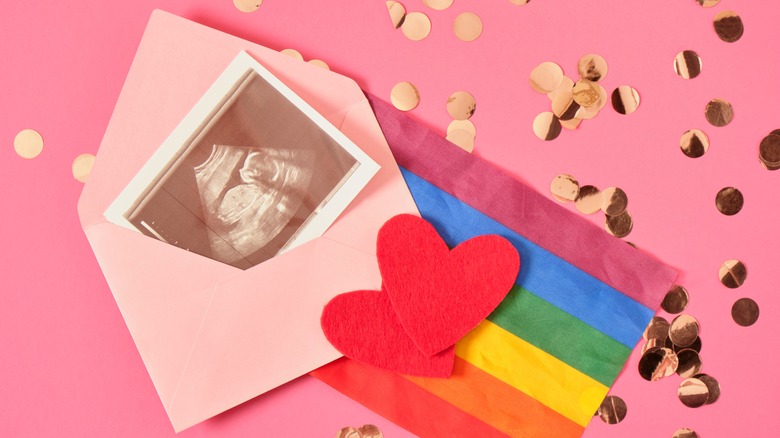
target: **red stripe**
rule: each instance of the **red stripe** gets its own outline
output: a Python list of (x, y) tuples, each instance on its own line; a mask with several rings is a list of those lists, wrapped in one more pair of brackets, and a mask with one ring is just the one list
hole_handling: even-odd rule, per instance
[(486, 438), (508, 436), (434, 395), (398, 374), (386, 371), (346, 358), (342, 358), (311, 372), (312, 376), (320, 380), (400, 426), (422, 437), (437, 438), (441, 437)]

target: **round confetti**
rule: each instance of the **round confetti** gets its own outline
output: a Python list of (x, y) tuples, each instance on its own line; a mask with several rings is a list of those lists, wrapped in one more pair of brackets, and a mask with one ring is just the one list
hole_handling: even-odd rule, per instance
[(477, 133), (475, 125), (469, 120), (454, 120), (448, 125), (447, 132), (448, 134), (455, 130), (464, 130), (470, 133), (475, 137)]
[(326, 70), (330, 70), (330, 68), (328, 64), (321, 60), (317, 59), (313, 59), (309, 61), (308, 62), (308, 63), (324, 69)]
[(551, 112), (543, 112), (536, 117), (533, 122), (533, 131), (538, 138), (545, 141), (549, 141), (553, 140), (559, 136), (562, 128), (559, 119)]
[(625, 417), (627, 413), (627, 407), (624, 401), (619, 397), (611, 395), (605, 397), (598, 409), (597, 414), (601, 420), (608, 424), (616, 424), (621, 422)]
[(419, 104), (420, 98), (417, 88), (411, 82), (400, 82), (395, 85), (391, 91), (391, 102), (396, 108), (402, 111), (409, 111), (415, 108)]
[(535, 67), (531, 72), (529, 79), (529, 83), (534, 90), (540, 93), (549, 93), (557, 89), (563, 81), (563, 71), (560, 66), (552, 62), (544, 62)]
[(680, 139), (680, 148), (685, 155), (691, 158), (698, 158), (702, 156), (707, 152), (709, 145), (709, 140), (707, 135), (703, 131), (696, 129), (692, 129), (685, 132)]
[(638, 93), (633, 87), (623, 85), (614, 90), (611, 96), (612, 105), (616, 112), (623, 114), (630, 114), (637, 110), (640, 103), (640, 97)]
[(656, 347), (648, 350), (643, 354), (639, 361), (638, 368), (641, 377), (649, 381), (657, 381), (665, 377), (669, 377), (675, 373), (679, 363), (676, 355), (671, 349), (665, 348), (660, 348)]
[(409, 39), (413, 41), (419, 41), (424, 39), (429, 35), (431, 28), (431, 23), (429, 18), (424, 14), (420, 12), (411, 12), (406, 15), (401, 26), (402, 33)]
[(733, 319), (738, 325), (747, 327), (753, 325), (757, 320), (759, 316), (759, 308), (756, 302), (749, 298), (741, 298), (734, 303), (732, 307), (731, 314)]
[(627, 208), (628, 201), (626, 193), (621, 189), (617, 187), (609, 187), (603, 191), (603, 202), (601, 208), (604, 213), (609, 216), (617, 216), (622, 214)]
[(577, 180), (573, 176), (566, 174), (559, 174), (552, 181), (550, 187), (553, 197), (561, 202), (573, 202), (578, 196), (580, 188)]
[(762, 164), (766, 168), (769, 170), (776, 170), (780, 168), (780, 135), (773, 133), (769, 133), (761, 142), (759, 148), (759, 158)]
[(369, 424), (360, 427), (358, 430), (362, 436), (361, 438), (384, 438), (382, 433), (377, 426)]
[[(674, 432), (674, 433), (671, 438), (698, 438), (698, 436), (694, 430), (687, 428), (681, 428)], [(700, 2), (703, 0), (699, 0)]]
[(530, 2), (530, 0), (509, 0), (509, 2), (515, 5), (524, 5)]
[(82, 154), (75, 158), (72, 164), (72, 173), (75, 179), (83, 183), (85, 183), (92, 169), (93, 164), (95, 159), (95, 156), (91, 154)]
[(728, 260), (722, 264), (719, 270), (719, 277), (722, 284), (727, 287), (734, 289), (740, 287), (745, 282), (747, 274), (746, 266), (740, 260)]
[(692, 79), (697, 77), (701, 73), (702, 67), (702, 60), (696, 52), (689, 50), (685, 50), (677, 54), (674, 60), (674, 70), (677, 75), (684, 79)]
[(285, 49), (280, 52), (281, 53), (301, 61), (305, 60), (304, 59), (301, 53), (294, 49)]
[(447, 101), (446, 108), (449, 115), (456, 120), (466, 120), (473, 116), (476, 109), (476, 102), (474, 97), (470, 93), (463, 91), (459, 91), (450, 95)]
[(566, 121), (574, 119), (580, 108), (580, 104), (576, 103), (570, 90), (568, 93), (564, 92), (559, 92), (552, 98), (551, 107), (553, 113), (562, 121)]
[(472, 152), (474, 148), (474, 143), (475, 139), (474, 135), (470, 132), (466, 130), (460, 129), (456, 129), (447, 133), (446, 139), (468, 152)]
[(643, 334), (643, 337), (646, 341), (654, 339), (659, 339), (663, 341), (667, 339), (669, 331), (670, 324), (665, 318), (658, 316), (654, 316), (651, 321), (646, 328)]
[(36, 131), (32, 129), (26, 129), (19, 132), (14, 139), (14, 148), (17, 154), (23, 158), (30, 159), (37, 157), (41, 152), (44, 145), (42, 136)]
[(423, 0), (423, 3), (428, 7), (435, 10), (444, 10), (448, 8), (452, 5), (454, 0)]
[(702, 406), (707, 403), (709, 396), (709, 392), (707, 386), (701, 380), (691, 377), (693, 378), (687, 378), (681, 382), (678, 388), (678, 397), (684, 405), (693, 408)]
[(702, 365), (698, 352), (692, 349), (683, 349), (677, 352), (676, 352), (679, 364), (676, 372), (680, 377), (686, 378), (693, 377), (701, 371)]
[(693, 376), (706, 384), (709, 395), (708, 399), (706, 404), (711, 404), (715, 402), (719, 399), (720, 393), (720, 387), (719, 383), (716, 379), (704, 373)]
[(604, 58), (596, 54), (588, 54), (579, 59), (578, 66), (578, 71), (581, 78), (589, 81), (596, 82), (600, 81), (606, 76), (608, 69), (608, 65)]
[(705, 108), (705, 117), (710, 124), (717, 127), (722, 127), (728, 125), (734, 119), (734, 111), (732, 106), (729, 102), (722, 99), (714, 99), (708, 103)]
[(387, 1), (386, 4), (391, 21), (394, 28), (397, 29), (401, 26), (404, 21), (406, 15), (406, 11), (403, 5), (396, 1)]
[(700, 354), (702, 346), (701, 338), (697, 337), (695, 341), (691, 345), (683, 347), (675, 345), (668, 337), (664, 345), (666, 348), (670, 348), (677, 353), (685, 349), (690, 349), (695, 351)]
[(669, 337), (674, 344), (681, 347), (687, 347), (693, 344), (699, 334), (699, 323), (692, 315), (680, 315), (671, 322), (669, 330)]
[(585, 79), (582, 79), (575, 82), (572, 92), (573, 99), (581, 106), (586, 108), (590, 108), (594, 106), (599, 102), (600, 94), (596, 83)]
[(548, 97), (551, 101), (555, 100), (556, 96), (563, 94), (569, 97), (573, 96), (572, 95), (572, 91), (574, 86), (574, 81), (567, 76), (563, 76), (561, 81), (559, 85), (551, 92), (547, 93)]
[(575, 201), (575, 206), (578, 211), (584, 214), (593, 214), (600, 211), (603, 201), (603, 196), (601, 191), (597, 187), (590, 185), (585, 185), (579, 189), (579, 193)]
[(457, 16), (454, 21), (453, 28), (454, 33), (460, 40), (468, 42), (476, 40), (481, 35), (483, 28), (482, 22), (479, 16), (471, 12), (466, 12)]
[(262, 0), (233, 0), (234, 5), (240, 12), (248, 13), (256, 11), (262, 4)]
[(606, 216), (605, 227), (608, 233), (616, 237), (621, 238), (626, 237), (632, 231), (633, 225), (633, 221), (631, 216), (627, 210), (617, 216)]
[(722, 41), (732, 43), (738, 41), (742, 36), (744, 32), (744, 28), (743, 23), (739, 15), (733, 11), (725, 10), (727, 11), (722, 11), (715, 15), (713, 22), (713, 25), (716, 33)]
[(687, 307), (689, 300), (689, 296), (687, 291), (683, 286), (675, 285), (665, 296), (661, 304), (662, 309), (671, 314), (676, 314), (682, 312)]
[(706, 8), (710, 8), (715, 6), (722, 0), (696, 0), (698, 4)]
[(716, 196), (716, 207), (723, 215), (731, 216), (740, 212), (743, 207), (744, 201), (742, 193), (737, 189), (733, 187), (726, 187), (719, 191)]
[(336, 438), (362, 438), (362, 435), (358, 430), (353, 427), (347, 427), (343, 428), (336, 434)]
[(581, 119), (574, 117), (576, 118), (574, 118), (570, 120), (559, 120), (560, 123), (563, 128), (570, 130), (575, 130), (581, 123), (583, 119)]

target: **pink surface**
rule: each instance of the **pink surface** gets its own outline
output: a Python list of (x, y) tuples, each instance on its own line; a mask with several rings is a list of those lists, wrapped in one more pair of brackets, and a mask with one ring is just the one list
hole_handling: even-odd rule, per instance
[[(354, 77), (364, 89), (384, 97), (397, 81), (412, 80), (423, 98), (411, 115), (444, 134), (449, 118), (443, 105), (451, 92), (464, 89), (476, 96), (477, 153), (547, 194), (551, 179), (563, 172), (600, 187), (619, 186), (628, 193), (635, 226), (629, 240), (683, 271), (680, 280), (693, 296), (688, 311), (702, 323), (704, 371), (719, 379), (723, 393), (718, 403), (695, 410), (682, 406), (676, 398), (676, 376), (657, 383), (644, 382), (636, 373), (637, 351), (611, 392), (627, 401), (628, 417), (613, 427), (594, 420), (586, 437), (669, 436), (679, 427), (693, 427), (703, 437), (746, 436), (780, 429), (780, 419), (772, 412), (780, 383), (770, 375), (780, 362), (772, 350), (780, 324), (776, 316), (780, 302), (773, 290), (780, 240), (773, 232), (779, 210), (773, 196), (780, 174), (763, 171), (757, 160), (758, 141), (780, 123), (772, 108), (780, 92), (780, 83), (770, 78), (780, 69), (780, 57), (773, 48), (780, 35), (776, 20), (780, 7), (769, 2), (723, 0), (717, 8), (703, 9), (692, 0), (670, 2), (534, 1), (520, 8), (503, 1), (459, 0), (447, 11), (428, 10), (418, 0), (406, 0), (407, 9), (424, 11), (432, 18), (432, 33), (424, 42), (410, 42), (391, 26), (382, 1), (292, 2), (268, 0), (253, 14), (238, 13), (230, 0), (103, 2), (84, 0), (76, 6), (64, 3), (16, 2), (5, 5), (0, 21), (0, 51), (3, 55), (0, 139), (0, 182), (3, 204), (0, 340), (5, 355), (0, 365), (4, 398), (0, 416), (0, 434), (7, 436), (172, 436), (172, 429), (78, 223), (75, 206), (82, 186), (70, 176), (70, 163), (80, 153), (95, 153), (152, 8), (162, 8), (277, 49), (296, 48), (307, 58), (323, 59), (336, 71)], [(390, 437), (409, 435), (312, 379), (305, 378), (180, 434), (184, 436), (308, 435), (329, 437), (342, 426), (375, 423)], [(594, 120), (548, 144), (535, 138), (529, 126), (535, 115), (550, 108), (547, 98), (532, 91), (526, 82), (529, 71), (541, 61), (556, 61), (572, 76), (579, 56), (595, 51), (610, 62), (604, 84), (610, 89), (627, 83), (638, 89), (643, 99), (638, 112), (624, 117), (607, 108)], [(733, 44), (721, 43), (712, 30), (711, 17), (723, 8), (738, 11), (747, 27), (743, 39)], [(11, 145), (15, 134), (25, 128), (38, 129), (47, 143), (41, 156), (28, 161), (16, 156)], [(486, 29), (476, 42), (462, 43), (450, 32), (453, 18), (468, 9), (480, 15)], [(709, 153), (695, 161), (684, 156), (676, 145), (683, 130), (703, 128), (712, 140)], [(703, 117), (704, 104), (714, 97), (729, 99), (735, 107), (735, 122), (724, 128), (709, 127)], [(678, 78), (671, 68), (676, 52), (694, 49), (704, 58), (703, 75), (689, 82)], [(718, 265), (731, 257), (745, 261), (750, 275), (741, 289), (727, 290), (717, 280)], [(720, 215), (714, 208), (715, 193), (724, 186), (737, 186), (746, 197), (744, 210), (732, 218)], [(760, 320), (750, 328), (737, 327), (728, 316), (732, 302), (747, 295), (761, 305)], [(770, 372), (769, 377), (757, 381), (756, 370)]]

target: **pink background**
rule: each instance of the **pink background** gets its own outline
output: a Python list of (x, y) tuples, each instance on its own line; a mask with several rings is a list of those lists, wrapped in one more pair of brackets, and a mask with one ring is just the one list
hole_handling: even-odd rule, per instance
[[(469, 90), (478, 101), (476, 153), (547, 194), (551, 179), (559, 173), (571, 173), (584, 184), (622, 187), (628, 194), (635, 227), (628, 240), (679, 268), (692, 298), (687, 312), (699, 318), (702, 328), (704, 371), (720, 380), (723, 394), (716, 404), (697, 409), (686, 408), (676, 399), (677, 375), (655, 383), (643, 381), (636, 372), (637, 351), (611, 392), (627, 401), (628, 415), (621, 424), (609, 426), (596, 419), (585, 434), (590, 437), (669, 436), (679, 427), (692, 427), (703, 437), (744, 436), (780, 430), (780, 420), (773, 409), (780, 382), (773, 377), (780, 360), (774, 352), (780, 303), (775, 292), (780, 239), (776, 233), (779, 174), (765, 171), (756, 159), (759, 140), (780, 125), (776, 109), (780, 83), (772, 77), (780, 68), (778, 6), (744, 0), (724, 0), (716, 8), (703, 9), (693, 0), (655, 2), (538, 0), (517, 8), (506, 1), (457, 0), (446, 12), (427, 9), (420, 0), (403, 1), (408, 11), (424, 11), (434, 24), (429, 38), (413, 43), (391, 27), (383, 1), (340, 0), (331, 2), (266, 0), (256, 13), (240, 14), (229, 0), (107, 2), (86, 0), (75, 2), (10, 2), (0, 16), (0, 90), (0, 192), (2, 201), (0, 315), (1, 379), (0, 436), (173, 436), (172, 429), (78, 223), (76, 204), (82, 185), (71, 177), (71, 161), (81, 153), (95, 153), (152, 8), (161, 8), (276, 49), (295, 48), (307, 59), (322, 58), (336, 71), (351, 76), (366, 89), (387, 99), (394, 83), (408, 79), (417, 85), (423, 100), (412, 116), (443, 134), (449, 121), (444, 102), (452, 91)], [(180, 436), (333, 436), (342, 426), (375, 423), (391, 438), (409, 434), (308, 376), (186, 431)], [(608, 107), (595, 119), (549, 143), (539, 141), (529, 128), (535, 115), (550, 108), (547, 98), (532, 91), (526, 81), (531, 68), (543, 61), (557, 61), (569, 75), (576, 75), (576, 61), (585, 53), (600, 53), (609, 62), (609, 72), (603, 83), (609, 90), (628, 83), (640, 91), (642, 103), (637, 113), (623, 117)], [(723, 8), (738, 11), (746, 26), (744, 38), (732, 45), (719, 41), (712, 29), (712, 16)], [(471, 44), (457, 40), (451, 30), (453, 17), (467, 10), (481, 15), (486, 30)], [(732, 101), (737, 116), (732, 124), (723, 128), (710, 127), (703, 118), (703, 106), (715, 96)], [(47, 144), (39, 158), (24, 160), (13, 151), (13, 137), (24, 128), (38, 129)], [(703, 75), (689, 82), (678, 78), (671, 67), (675, 54), (685, 48), (697, 51), (704, 61)], [(686, 158), (678, 148), (679, 135), (692, 127), (707, 131), (712, 145), (704, 158)], [(738, 290), (725, 289), (716, 278), (721, 262), (740, 258), (750, 270), (746, 284)], [(746, 295), (761, 305), (761, 319), (751, 328), (738, 327), (730, 318), (731, 303)], [(745, 196), (745, 208), (733, 218), (721, 215), (714, 207), (715, 193), (725, 186), (737, 186)], [(602, 214), (591, 217), (601, 227)]]

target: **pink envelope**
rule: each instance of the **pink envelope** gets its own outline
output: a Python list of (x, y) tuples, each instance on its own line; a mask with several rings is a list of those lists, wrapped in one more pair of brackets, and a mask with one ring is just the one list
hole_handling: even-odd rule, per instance
[[(368, 102), (357, 84), (350, 79), (249, 42), (157, 10), (151, 18), (123, 88), (78, 206), (82, 225), (175, 430), (180, 431), (306, 373), (339, 357), (320, 331), (319, 318), (323, 307), (331, 297), (346, 291), (380, 288), (381, 282), (375, 255), (376, 232), (387, 219), (401, 213), (418, 213)], [(324, 116), (381, 166), (380, 170), (322, 237), (245, 271), (181, 249), (105, 221), (103, 212), (242, 49), (249, 53)]]

